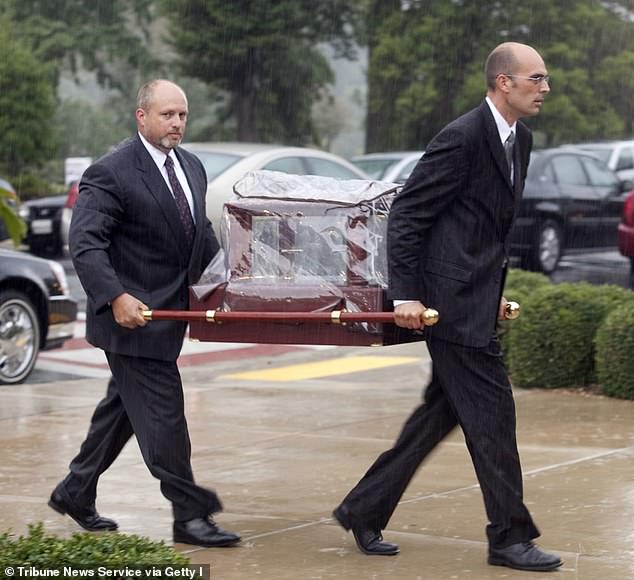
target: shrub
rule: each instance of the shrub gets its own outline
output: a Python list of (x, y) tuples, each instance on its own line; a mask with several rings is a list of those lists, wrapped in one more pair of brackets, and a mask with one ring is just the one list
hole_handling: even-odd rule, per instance
[(594, 358), (594, 335), (607, 314), (626, 298), (632, 292), (615, 286), (594, 286), (587, 283), (566, 284), (541, 286), (525, 298), (521, 316), (514, 323), (513, 332), (509, 334), (510, 353), (507, 358), (510, 373), (516, 386), (553, 388), (588, 385), (596, 381)]
[(51, 184), (46, 180), (32, 173), (22, 173), (19, 176), (12, 178), (12, 183), (15, 188), (19, 198), (22, 201), (44, 197), (58, 192), (53, 190)]
[[(518, 302), (522, 308), (526, 298), (529, 296), (538, 288), (552, 284), (549, 278), (544, 274), (517, 269), (509, 269), (506, 280), (503, 295), (509, 301), (513, 301)], [(511, 346), (509, 338), (510, 334), (514, 327), (516, 321), (498, 321), (498, 336), (499, 336), (505, 361), (509, 360)]]
[(598, 330), (595, 339), (597, 375), (602, 390), (606, 395), (626, 399), (634, 399), (634, 298), (630, 297), (625, 303), (610, 312)]
[(139, 569), (151, 567), (161, 568), (172, 566), (181, 568), (189, 564), (189, 560), (162, 542), (156, 542), (144, 537), (112, 533), (97, 534), (91, 533), (76, 533), (67, 539), (44, 533), (42, 522), (36, 525), (30, 525), (28, 535), (15, 538), (8, 532), (0, 535), (0, 575), (6, 567), (33, 566), (42, 569), (61, 570), (65, 566), (78, 570), (95, 569), (103, 566), (112, 569)]
[(548, 276), (544, 274), (535, 272), (531, 272), (519, 269), (509, 269), (505, 285), (504, 294), (507, 299), (519, 302), (523, 298), (529, 295), (536, 289), (544, 286), (548, 286), (552, 284)]

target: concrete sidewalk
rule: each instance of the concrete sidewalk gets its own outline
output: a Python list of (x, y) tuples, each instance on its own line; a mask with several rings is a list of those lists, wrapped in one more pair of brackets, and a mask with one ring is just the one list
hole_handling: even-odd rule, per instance
[[(514, 571), (486, 565), (485, 518), (481, 496), (461, 434), (457, 432), (445, 441), (417, 474), (383, 536), (402, 547), (397, 557), (367, 557), (357, 551), (353, 538), (331, 520), (331, 511), (380, 453), (391, 445), (407, 416), (418, 403), (430, 369), (424, 344), (374, 349), (343, 348), (221, 362), (183, 369), (188, 417), (192, 439), (194, 471), (198, 482), (218, 490), (226, 510), (215, 518), (222, 526), (242, 533), (242, 545), (225, 550), (175, 545), (195, 563), (210, 563), (213, 579), (431, 579), (544, 578), (544, 574)], [(525, 477), (525, 499), (542, 533), (539, 544), (562, 555), (566, 564), (552, 576), (563, 579), (634, 579), (634, 402), (566, 392), (517, 389), (518, 436)], [(79, 530), (75, 523), (45, 506), (51, 490), (63, 475), (84, 436), (93, 407), (105, 391), (106, 379), (98, 378), (0, 388), (0, 529), (24, 534), (28, 524), (43, 521), (47, 531), (65, 536)], [(135, 533), (171, 543), (171, 508), (143, 463), (133, 441), (100, 482), (98, 511), (119, 521), (120, 533)], [(328, 361), (331, 374), (290, 368), (269, 382), (263, 375), (235, 377), (236, 372), (267, 370), (292, 364)], [(375, 370), (348, 372), (352, 357), (379, 358)]]

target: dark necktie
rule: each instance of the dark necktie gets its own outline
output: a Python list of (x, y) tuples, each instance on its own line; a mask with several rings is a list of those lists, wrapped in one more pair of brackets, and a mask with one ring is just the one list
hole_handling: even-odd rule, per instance
[(515, 139), (515, 135), (512, 130), (504, 144), (504, 150), (506, 159), (508, 166), (509, 171), (509, 175), (512, 181), (512, 175), (513, 153), (513, 148)]
[(178, 211), (190, 247), (194, 237), (195, 228), (188, 201), (174, 170), (174, 163), (170, 156), (166, 157), (165, 165), (172, 190)]

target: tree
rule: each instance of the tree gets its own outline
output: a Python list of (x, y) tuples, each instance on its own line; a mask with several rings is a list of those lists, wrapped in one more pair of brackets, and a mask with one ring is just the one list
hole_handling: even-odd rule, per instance
[(530, 3), (519, 0), (509, 0), (503, 3), (492, 0), (457, 0), (450, 2), (439, 0), (373, 0), (367, 19), (373, 21), (377, 12), (376, 5), (396, 5), (382, 15), (384, 25), (369, 27), (368, 121), (366, 151), (424, 148), (428, 141), (450, 120), (480, 102), (485, 92), (483, 65), (487, 55), (496, 44), (509, 40), (532, 44), (542, 53), (553, 80), (552, 90), (541, 115), (527, 120), (545, 145), (594, 138), (614, 138), (631, 134), (633, 98), (632, 52), (634, 48), (634, 22), (624, 16), (619, 3), (599, 3), (593, 0), (536, 0)]
[(11, 35), (31, 49), (35, 58), (50, 65), (57, 80), (64, 69), (76, 74), (79, 69), (95, 72), (99, 83), (103, 86), (115, 87), (125, 93), (127, 89), (118, 76), (118, 67), (125, 66), (138, 71), (155, 68), (157, 63), (148, 49), (149, 29), (153, 16), (152, 7), (156, 0), (112, 0), (96, 2), (92, 0), (3, 0), (0, 14), (11, 22)]
[(352, 50), (352, 25), (357, 14), (356, 6), (346, 0), (187, 0), (161, 0), (165, 13), (170, 22), (170, 34), (184, 74), (194, 77), (226, 92), (227, 99), (219, 108), (220, 119), (226, 129), (227, 124), (235, 122), (235, 135), (241, 141), (277, 141), (300, 144), (319, 139), (311, 118), (312, 104), (324, 96), (328, 83), (333, 82), (332, 73), (326, 60), (316, 47), (321, 41), (334, 44), (339, 54), (350, 55)]
[[(82, 78), (93, 74), (99, 86), (109, 91), (109, 96), (101, 111), (89, 103), (61, 103), (55, 119), (50, 116), (45, 123), (46, 127), (54, 126), (58, 128), (59, 150), (49, 154), (63, 157), (73, 150), (82, 155), (95, 155), (113, 145), (122, 133), (128, 134), (136, 91), (141, 81), (158, 75), (161, 65), (160, 59), (154, 57), (151, 51), (156, 20), (154, 12), (155, 0), (112, 0), (96, 2), (92, 0), (3, 0), (0, 4), (0, 15), (8, 25), (2, 27), (11, 39), (28, 48), (33, 58), (40, 63), (46, 63), (54, 90), (58, 89), (60, 79), (69, 77), (79, 84)], [(95, 139), (82, 137), (91, 131), (96, 132)], [(69, 118), (70, 108), (75, 105), (74, 117)], [(106, 144), (109, 134), (115, 140)]]
[(55, 109), (55, 95), (50, 69), (39, 62), (26, 48), (9, 37), (5, 23), (0, 18), (0, 44), (4, 55), (0, 62), (0, 135), (0, 162), (10, 177), (17, 176), (27, 164), (38, 164), (50, 158), (55, 146), (54, 133), (50, 122)]

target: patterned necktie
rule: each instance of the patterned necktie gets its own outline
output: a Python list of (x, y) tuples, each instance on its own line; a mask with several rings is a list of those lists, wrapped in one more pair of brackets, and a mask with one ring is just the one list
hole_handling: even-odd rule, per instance
[(504, 144), (504, 149), (505, 155), (509, 170), (509, 175), (512, 181), (513, 148), (515, 139), (515, 135), (512, 130)]
[(190, 247), (194, 239), (195, 228), (189, 204), (181, 185), (175, 173), (174, 167), (174, 163), (170, 156), (166, 157), (165, 165), (172, 190), (178, 211)]

